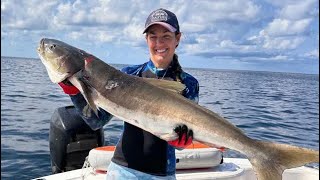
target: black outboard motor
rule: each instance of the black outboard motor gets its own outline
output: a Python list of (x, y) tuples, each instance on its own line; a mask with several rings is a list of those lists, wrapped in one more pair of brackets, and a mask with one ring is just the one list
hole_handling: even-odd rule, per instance
[(49, 140), (50, 142), (49, 146), (50, 148), (51, 164), (52, 172), (53, 174), (72, 170), (82, 168), (84, 162), (90, 150), (97, 147), (103, 146), (104, 142), (104, 133), (103, 128), (98, 130), (94, 131), (88, 126), (76, 111), (75, 106), (67, 106), (63, 107), (57, 108), (52, 116), (50, 124)]

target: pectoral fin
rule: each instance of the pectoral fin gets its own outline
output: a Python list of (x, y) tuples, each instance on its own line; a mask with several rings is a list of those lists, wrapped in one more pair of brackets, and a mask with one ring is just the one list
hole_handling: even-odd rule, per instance
[(89, 106), (93, 111), (96, 115), (98, 118), (98, 109), (94, 102), (93, 94), (96, 93), (94, 89), (90, 85), (85, 83), (82, 79), (81, 71), (79, 71), (79, 72), (70, 77), (69, 76), (69, 81), (78, 88), (84, 97), (87, 102)]
[(175, 81), (163, 80), (151, 78), (143, 78), (144, 81), (158, 87), (174, 92), (180, 94), (182, 94), (184, 90), (186, 87), (185, 85), (179, 82)]
[(96, 115), (98, 117), (99, 117), (98, 114), (98, 109), (94, 102), (92, 95), (94, 93), (91, 88), (86, 85), (86, 84), (81, 81), (80, 80), (80, 84), (83, 90), (83, 92), (82, 93), (88, 104), (93, 111)]

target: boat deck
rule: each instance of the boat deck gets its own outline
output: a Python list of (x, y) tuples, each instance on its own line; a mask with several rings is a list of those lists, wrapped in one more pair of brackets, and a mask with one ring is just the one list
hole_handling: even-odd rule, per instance
[[(176, 175), (177, 179), (180, 180), (212, 179), (219, 180), (256, 180), (252, 167), (250, 163), (247, 159), (235, 158), (224, 158), (224, 163), (215, 167), (210, 168), (196, 169), (181, 170), (177, 170)], [(92, 168), (83, 168), (85, 169), (80, 169), (52, 175), (41, 177), (33, 180), (55, 180), (57, 179), (62, 180), (83, 180), (81, 179), (90, 180), (105, 180), (106, 174), (94, 172)], [(319, 180), (319, 170), (303, 166), (303, 167), (294, 168), (285, 170), (283, 174), (283, 180)]]

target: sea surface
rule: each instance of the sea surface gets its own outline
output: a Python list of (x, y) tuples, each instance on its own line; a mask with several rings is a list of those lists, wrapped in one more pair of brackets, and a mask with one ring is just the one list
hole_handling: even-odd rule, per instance
[[(249, 137), (262, 140), (291, 144), (319, 150), (319, 75), (271, 72), (238, 71), (230, 70), (195, 69), (185, 68), (185, 71), (196, 77), (200, 84), (200, 99), (199, 104), (219, 114), (244, 131)], [(68, 96), (64, 94), (60, 88), (49, 80), (46, 70), (39, 59), (1, 57), (1, 179), (31, 179), (51, 174), (49, 147), (49, 127), (52, 114), (56, 108), (73, 104)], [(105, 144), (115, 145), (122, 130), (122, 121), (114, 118), (105, 127)], [(243, 155), (233, 151), (226, 151), (224, 157), (244, 157)], [(309, 164), (308, 166), (319, 169), (319, 164)], [(112, 65), (118, 69), (124, 65)]]

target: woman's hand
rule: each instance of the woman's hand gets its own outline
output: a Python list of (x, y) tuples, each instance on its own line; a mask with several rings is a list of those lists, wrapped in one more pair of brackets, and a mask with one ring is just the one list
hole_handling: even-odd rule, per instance
[(174, 130), (177, 134), (179, 137), (177, 139), (172, 141), (168, 141), (168, 145), (169, 144), (177, 148), (182, 148), (182, 149), (186, 147), (191, 144), (192, 144), (193, 138), (193, 131), (188, 129), (189, 128), (185, 125), (178, 125), (178, 126), (174, 128)]

